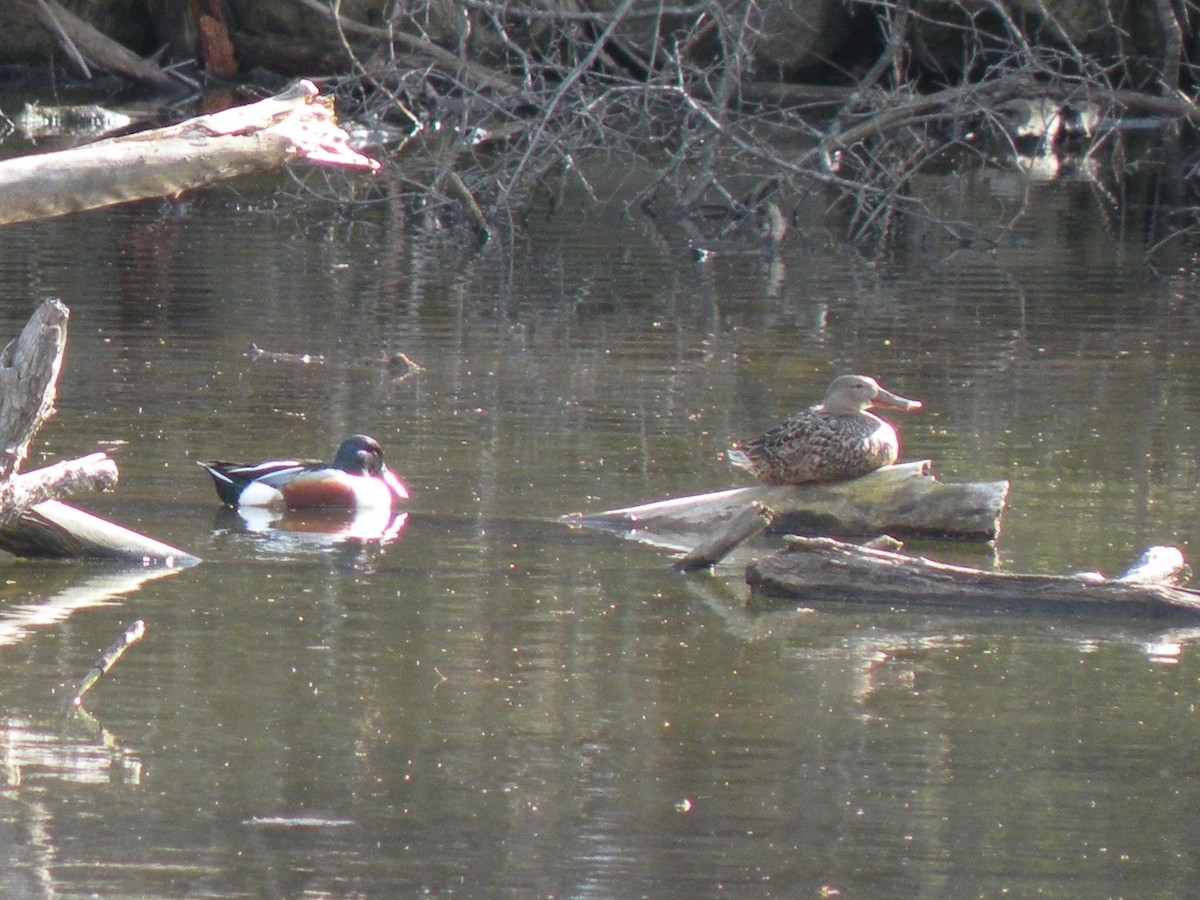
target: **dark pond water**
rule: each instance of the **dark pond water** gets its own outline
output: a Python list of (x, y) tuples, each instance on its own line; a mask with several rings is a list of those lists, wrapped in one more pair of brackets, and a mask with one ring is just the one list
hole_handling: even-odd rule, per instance
[[(773, 264), (748, 255), (694, 264), (680, 240), (643, 220), (572, 212), (533, 221), (519, 244), (470, 251), (445, 238), (416, 235), (389, 209), (346, 216), (250, 188), (209, 192), (178, 209), (151, 204), (5, 230), (0, 249), (0, 335), (16, 335), (38, 299), (60, 296), (73, 310), (59, 414), (38, 438), (45, 461), (109, 448), (123, 469), (120, 489), (85, 506), (203, 556), (199, 567), (149, 580), (102, 565), (11, 562), (0, 568), (0, 697), (5, 785), (0, 795), (0, 889), (6, 897), (465, 896), (566, 897), (841, 896), (1170, 896), (1190, 893), (1198, 870), (1200, 656), (1187, 633), (1162, 633), (1151, 624), (1073, 616), (950, 615), (905, 608), (745, 611), (740, 570), (679, 577), (658, 550), (556, 525), (554, 517), (745, 483), (718, 458), (725, 446), (816, 400), (833, 374), (865, 370), (926, 407), (900, 421), (905, 458), (931, 458), (943, 481), (1011, 479), (1014, 491), (997, 548), (923, 548), (1010, 571), (1120, 570), (1148, 544), (1176, 543), (1189, 553), (1200, 528), (1197, 504), (1200, 298), (1188, 272), (1148, 269), (1139, 246), (1112, 237), (1086, 186), (1038, 188), (1020, 239), (993, 250), (928, 253), (885, 267), (800, 235)], [(345, 434), (376, 434), (415, 495), (401, 536), (384, 547), (250, 525), (222, 512), (196, 459), (330, 454)], [(135, 618), (148, 632), (87, 699), (92, 719), (62, 717), (62, 693)], [(962, 206), (986, 220), (1004, 185), (974, 185)], [(321, 357), (307, 365), (250, 357), (249, 345)], [(424, 369), (401, 379), (380, 361), (403, 351)]]

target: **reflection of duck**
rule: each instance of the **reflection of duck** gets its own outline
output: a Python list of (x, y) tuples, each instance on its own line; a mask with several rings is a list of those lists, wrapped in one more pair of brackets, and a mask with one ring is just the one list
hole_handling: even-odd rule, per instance
[(731, 463), (750, 472), (766, 484), (792, 484), (849, 480), (895, 462), (900, 451), (896, 430), (889, 423), (866, 411), (873, 406), (883, 406), (907, 411), (922, 407), (920, 402), (904, 398), (885, 390), (872, 378), (860, 375), (839, 376), (832, 382), (822, 403), (796, 414), (761, 436), (735, 444), (727, 454)]
[(408, 521), (408, 512), (395, 513), (387, 508), (371, 508), (352, 511), (332, 509), (286, 510), (242, 506), (235, 511), (228, 509), (221, 511), (231, 517), (228, 522), (236, 522), (239, 530), (249, 534), (267, 536), (283, 544), (294, 546), (331, 546), (345, 542), (390, 543), (402, 533)]
[(212, 460), (199, 463), (213, 479), (219, 498), (229, 506), (284, 507), (288, 509), (340, 509), (347, 510), (381, 509), (390, 510), (393, 504), (409, 497), (408, 488), (384, 465), (382, 448), (375, 439), (364, 435), (354, 435), (343, 442), (331, 464), (297, 460), (272, 460), (249, 465)]
[(223, 507), (219, 509), (213, 524), (213, 537), (223, 543), (231, 539), (232, 545), (252, 554), (256, 558), (292, 561), (322, 559), (330, 561), (337, 569), (349, 572), (373, 571), (386, 549), (401, 537), (409, 523), (409, 512), (383, 508), (356, 510), (318, 509), (300, 511), (261, 507)]

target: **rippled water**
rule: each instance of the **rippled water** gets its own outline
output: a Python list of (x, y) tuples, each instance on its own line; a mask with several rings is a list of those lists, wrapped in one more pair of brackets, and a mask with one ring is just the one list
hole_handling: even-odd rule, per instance
[[(1155, 274), (1134, 245), (1110, 243), (1081, 186), (1041, 195), (1019, 240), (991, 250), (931, 252), (876, 266), (801, 234), (774, 263), (743, 255), (696, 265), (677, 236), (642, 219), (565, 212), (534, 220), (520, 244), (476, 250), (412, 231), (394, 211), (337, 212), (223, 189), (171, 209), (152, 204), (6, 230), (0, 253), (0, 334), (15, 335), (39, 299), (59, 295), (73, 311), (58, 413), (36, 445), (46, 461), (111, 448), (123, 470), (118, 491), (81, 504), (204, 557), (199, 567), (141, 583), (104, 565), (13, 562), (4, 567), (0, 631), (6, 786), (0, 795), (1, 885), (6, 896), (564, 896), (883, 896), (1187, 894), (1194, 864), (1197, 657), (1187, 635), (1075, 616), (952, 615), (894, 608), (744, 610), (740, 570), (678, 577), (657, 550), (559, 526), (554, 517), (743, 483), (718, 457), (726, 445), (817, 399), (834, 373), (865, 370), (926, 407), (899, 420), (906, 458), (931, 458), (943, 481), (1011, 479), (1013, 494), (997, 548), (926, 548), (1012, 571), (1119, 570), (1149, 543), (1190, 545), (1196, 532), (1197, 291), (1187, 273)], [(197, 459), (329, 454), (353, 431), (376, 434), (415, 495), (399, 539), (380, 547), (258, 527), (221, 510)], [(63, 718), (60, 700), (107, 644), (138, 617), (148, 633), (87, 698), (92, 719)], [(253, 357), (251, 345), (318, 358), (306, 364)], [(424, 369), (404, 379), (382, 363), (400, 351)], [(989, 194), (979, 187), (972, 208), (986, 217)]]

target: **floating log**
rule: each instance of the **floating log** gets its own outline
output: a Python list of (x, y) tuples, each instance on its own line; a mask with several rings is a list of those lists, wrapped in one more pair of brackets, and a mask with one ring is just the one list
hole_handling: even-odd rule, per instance
[(767, 604), (773, 599), (800, 601), (807, 605), (828, 602), (917, 607), (934, 606), (980, 611), (1074, 611), (1147, 617), (1200, 619), (1200, 591), (1175, 586), (1188, 570), (1181, 551), (1172, 547), (1151, 547), (1130, 570), (1111, 580), (1093, 572), (1073, 575), (1043, 575), (1004, 573), (946, 564), (893, 552), (857, 546), (828, 538), (795, 537), (779, 552), (751, 563), (746, 572), (754, 601)]
[(97, 138), (129, 127), (135, 121), (131, 116), (93, 104), (85, 105), (44, 106), (37, 103), (26, 103), (22, 111), (11, 118), (14, 126), (27, 141), (68, 136), (78, 139), (84, 137)]
[(1009, 487), (1008, 481), (943, 485), (931, 473), (929, 460), (886, 466), (861, 478), (838, 483), (775, 486), (759, 485), (665, 500), (643, 505), (563, 518), (568, 524), (617, 532), (628, 538), (671, 549), (689, 551), (710, 540), (749, 509), (759, 506), (772, 511), (771, 531), (844, 536), (889, 533), (904, 537), (934, 537), (984, 541), (996, 539)]
[(200, 186), (241, 175), (271, 171), (297, 160), (370, 172), (379, 168), (379, 163), (350, 149), (348, 135), (338, 126), (330, 98), (318, 98), (319, 90), (310, 81), (302, 81), (275, 97), (191, 119), (173, 126), (112, 138), (66, 150), (0, 161), (0, 225), (46, 218), (142, 199), (175, 195)]

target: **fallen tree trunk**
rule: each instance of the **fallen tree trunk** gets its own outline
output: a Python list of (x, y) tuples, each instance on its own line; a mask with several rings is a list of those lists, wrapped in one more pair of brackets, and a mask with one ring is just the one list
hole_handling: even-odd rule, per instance
[(665, 500), (643, 505), (563, 518), (568, 524), (617, 532), (628, 538), (671, 549), (693, 551), (710, 542), (722, 543), (721, 534), (732, 522), (741, 521), (752, 534), (753, 517), (742, 514), (758, 505), (772, 512), (771, 531), (844, 536), (886, 533), (907, 537), (937, 537), (984, 541), (996, 539), (1009, 487), (1006, 481), (944, 485), (931, 475), (928, 460), (884, 467), (863, 477), (844, 482), (790, 486), (760, 485)]
[(1181, 551), (1167, 547), (1150, 548), (1135, 566), (1117, 578), (1106, 579), (1095, 573), (1063, 576), (1003, 573), (946, 564), (887, 551), (862, 547), (827, 538), (796, 538), (789, 539), (789, 547), (751, 564), (746, 571), (754, 603), (765, 604), (781, 599), (809, 604), (822, 603), (882, 604), (897, 607), (948, 607), (978, 612), (999, 611), (1042, 612), (1046, 611), (1081, 612), (1160, 618), (1200, 619), (1200, 592), (1176, 586), (1187, 570)]
[(270, 171), (298, 161), (369, 171), (378, 169), (379, 163), (350, 149), (346, 134), (337, 124), (330, 99), (318, 99), (319, 90), (310, 82), (303, 80), (276, 97), (192, 119), (173, 126), (107, 139), (72, 149), (0, 161), (0, 225), (41, 219), (143, 199), (176, 195), (204, 185), (242, 175)]

